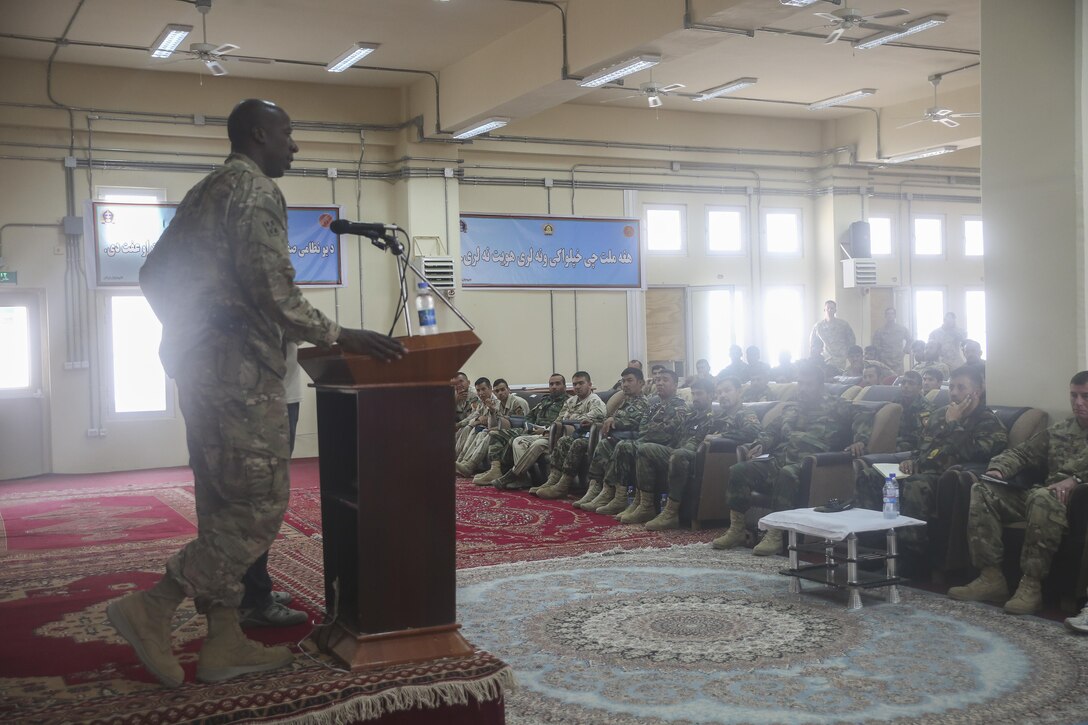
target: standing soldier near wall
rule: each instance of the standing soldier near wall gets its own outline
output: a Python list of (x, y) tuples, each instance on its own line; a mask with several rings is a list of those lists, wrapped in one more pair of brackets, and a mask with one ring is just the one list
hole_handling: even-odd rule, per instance
[(836, 317), (837, 311), (837, 303), (833, 300), (827, 300), (824, 305), (825, 319), (821, 320), (814, 325), (810, 337), (810, 347), (813, 340), (819, 338), (822, 342), (824, 359), (840, 373), (847, 366), (847, 352), (850, 347), (856, 344), (855, 334), (848, 322)]

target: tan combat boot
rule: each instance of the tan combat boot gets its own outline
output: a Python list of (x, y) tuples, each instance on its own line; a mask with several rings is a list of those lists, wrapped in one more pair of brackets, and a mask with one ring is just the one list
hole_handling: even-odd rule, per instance
[(539, 498), (549, 500), (561, 499), (567, 495), (574, 480), (570, 474), (562, 474), (556, 482), (556, 483), (541, 490), (537, 494)]
[(613, 497), (610, 502), (597, 509), (595, 513), (614, 516), (624, 511), (628, 505), (626, 488), (621, 485), (616, 485), (612, 487), (613, 489)]
[(1042, 609), (1041, 584), (1040, 579), (1024, 575), (1013, 597), (1004, 604), (1004, 612), (1015, 615), (1032, 614)]
[(199, 656), (196, 677), (200, 682), (209, 683), (222, 681), (246, 674), (272, 670), (290, 665), (294, 658), (290, 650), (285, 646), (268, 647), (246, 638), (239, 626), (238, 609), (226, 607), (214, 607), (207, 612), (208, 633)]
[(641, 501), (642, 495), (642, 491), (636, 488), (635, 487), (633, 494), (627, 502), (625, 508), (617, 514), (613, 514), (613, 517), (618, 521), (624, 516), (629, 515), (637, 509)]
[(166, 575), (151, 590), (132, 593), (107, 605), (107, 618), (118, 632), (133, 648), (146, 669), (166, 687), (175, 688), (184, 683), (184, 671), (172, 651), (171, 638), (171, 622), (173, 614), (185, 596), (181, 587), (170, 575)]
[(753, 548), (753, 555), (758, 556), (770, 556), (778, 553), (781, 549), (783, 538), (783, 532), (779, 529), (769, 529), (762, 540)]
[(474, 477), (473, 484), (482, 486), (490, 485), (502, 475), (501, 466), (501, 461), (492, 461), (489, 470)]
[(558, 467), (552, 467), (549, 473), (549, 476), (545, 483), (539, 486), (531, 487), (528, 492), (534, 495), (538, 495), (541, 490), (552, 487), (558, 482), (562, 474)]
[(611, 502), (615, 495), (616, 487), (608, 484), (602, 484), (601, 492), (593, 499), (588, 503), (581, 505), (583, 510), (595, 512), (599, 508), (606, 506)]
[(711, 545), (715, 549), (731, 549), (746, 543), (746, 528), (745, 513), (730, 510), (730, 526), (727, 532), (723, 535), (713, 540)]
[(965, 586), (953, 587), (948, 590), (948, 596), (954, 599), (962, 601), (981, 601), (1002, 604), (1009, 599), (1008, 588), (1004, 575), (999, 567), (986, 567), (981, 571), (980, 576)]
[(659, 531), (679, 528), (679, 516), (680, 502), (673, 501), (670, 497), (667, 501), (665, 506), (657, 516), (646, 523), (645, 528), (652, 531)]
[(620, 522), (624, 524), (642, 524), (650, 521), (656, 517), (657, 513), (654, 503), (654, 493), (643, 490), (640, 495), (636, 497), (637, 504), (634, 510), (620, 516)]
[(473, 478), (473, 470), (465, 461), (455, 461), (455, 470), (459, 476), (466, 478)]
[(575, 507), (581, 509), (587, 508), (588, 504), (601, 494), (603, 487), (599, 481), (595, 480), (591, 480), (587, 488), (585, 495), (580, 499), (571, 504)]

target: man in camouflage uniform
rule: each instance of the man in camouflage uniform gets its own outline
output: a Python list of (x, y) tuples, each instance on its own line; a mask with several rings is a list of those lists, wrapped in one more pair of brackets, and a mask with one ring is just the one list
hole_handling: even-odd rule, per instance
[(471, 386), (468, 376), (463, 371), (459, 371), (456, 375), (453, 382), (454, 392), (454, 400), (455, 420), (459, 422), (467, 417), (475, 410), (478, 405), (478, 397), (470, 390)]
[(864, 365), (864, 353), (863, 348), (857, 345), (851, 345), (846, 352), (846, 364), (841, 371), (841, 377), (857, 378), (862, 376)]
[(949, 378), (951, 369), (948, 365), (940, 361), (941, 347), (940, 343), (934, 340), (932, 340), (925, 344), (924, 350), (922, 354), (922, 358), (912, 369), (925, 376), (925, 372), (930, 369), (937, 370), (941, 375), (941, 383)]
[[(997, 417), (985, 404), (984, 382), (977, 370), (962, 366), (953, 373), (949, 389), (950, 403), (929, 415), (913, 457), (901, 462), (899, 468), (904, 477), (897, 479), (900, 490), (900, 510), (903, 515), (931, 522), (936, 519), (936, 489), (940, 478), (952, 465), (983, 464), (1006, 448), (1008, 440), (1007, 431)], [(862, 507), (875, 510), (882, 510), (884, 476), (873, 467), (865, 467), (858, 475), (856, 482), (857, 502)], [(927, 527), (905, 527), (900, 533), (901, 544), (907, 548), (923, 551)]]
[(894, 307), (888, 307), (884, 312), (884, 325), (873, 331), (872, 336), (872, 344), (876, 349), (876, 359), (883, 363), (898, 375), (904, 373), (904, 356), (908, 353), (912, 339), (910, 332), (906, 327), (897, 323), (896, 318), (896, 311)]
[(681, 503), (694, 471), (697, 450), (705, 439), (723, 436), (746, 444), (754, 441), (762, 430), (757, 414), (741, 405), (741, 383), (734, 378), (724, 378), (717, 386), (717, 396), (720, 408), (716, 413), (712, 406), (715, 389), (709, 386), (692, 385), (693, 407), (673, 442), (669, 446), (647, 442), (638, 446), (636, 469), (637, 488), (642, 492), (643, 500), (648, 497), (652, 501), (660, 487), (667, 487), (668, 498), (660, 513), (646, 523), (646, 529), (655, 531), (678, 528)]
[(886, 378), (896, 376), (902, 374), (902, 369), (896, 371), (891, 368), (881, 360), (879, 359), (877, 349), (871, 345), (865, 347), (863, 351), (863, 366), (870, 365), (877, 367), (879, 379), (882, 381)]
[[(769, 387), (770, 370), (766, 363), (756, 362), (750, 366), (750, 379), (748, 385), (743, 389), (741, 402), (763, 402), (773, 399), (773, 394)], [(721, 381), (731, 378), (725, 377)]]
[[(973, 564), (982, 574), (967, 586), (950, 588), (948, 595), (958, 600), (1004, 602), (1005, 611), (1014, 614), (1032, 614), (1041, 608), (1041, 582), (1049, 572), (1051, 561), (1068, 527), (1066, 505), (1073, 489), (1088, 477), (1088, 370), (1073, 375), (1069, 387), (1072, 416), (1051, 426), (1023, 443), (996, 456), (991, 461), (985, 475), (1010, 482), (1007, 486), (980, 480), (972, 486), (968, 525), (968, 539)], [(1027, 523), (1021, 557), (1022, 578), (1014, 596), (1010, 600), (1002, 568), (1002, 526), (1015, 523)], [(1013, 481), (1019, 475), (1029, 481)]]
[(822, 341), (824, 348), (823, 354), (826, 360), (835, 368), (840, 371), (846, 367), (846, 358), (847, 350), (856, 343), (855, 335), (849, 323), (837, 317), (837, 303), (833, 300), (827, 300), (824, 305), (825, 317), (814, 325), (810, 337), (810, 344), (812, 339), (818, 338)]
[(232, 152), (223, 165), (190, 190), (140, 272), (141, 287), (164, 328), (159, 352), (166, 373), (177, 382), (194, 480), (198, 532), (196, 538), (168, 560), (166, 575), (150, 590), (130, 594), (107, 607), (108, 620), (133, 647), (146, 668), (167, 687), (180, 686), (185, 675), (170, 646), (172, 614), (186, 595), (194, 598), (197, 610), (208, 617), (208, 634), (198, 659), (197, 678), (206, 683), (285, 666), (294, 659), (288, 647), (265, 647), (246, 638), (239, 629), (237, 608), (243, 595), (242, 574), (269, 547), (280, 529), (289, 494), (289, 436), (284, 384), (286, 342), (307, 341), (324, 346), (339, 342), (345, 349), (392, 361), (404, 352), (399, 342), (370, 331), (343, 329), (311, 306), (294, 283), (294, 272), (287, 250), (285, 199), (272, 179), (284, 175), (297, 151), (287, 113), (269, 102), (250, 99), (236, 105), (227, 122)]
[[(666, 369), (661, 372), (657, 379), (658, 401), (649, 407), (639, 422), (637, 438), (618, 440), (603, 472), (603, 486), (601, 494), (582, 508), (600, 513), (615, 516), (641, 509), (643, 515), (651, 511), (648, 521), (656, 511), (652, 495), (642, 496), (636, 487), (633, 502), (628, 505), (627, 496), (627, 481), (633, 482), (638, 447), (646, 443), (669, 444), (676, 436), (689, 410), (685, 401), (677, 395), (678, 377), (674, 371)], [(591, 466), (590, 475), (601, 475), (599, 471), (595, 472)]]
[(567, 398), (565, 376), (554, 372), (549, 378), (548, 384), (549, 394), (534, 405), (527, 415), (524, 426), (490, 430), (487, 457), (490, 464), (489, 470), (472, 478), (475, 485), (491, 485), (503, 475), (503, 469), (509, 470), (513, 465), (513, 455), (510, 447), (513, 440), (521, 435), (546, 435), (559, 414)]
[[(551, 469), (548, 481), (541, 487), (530, 489), (530, 492), (541, 498), (552, 500), (562, 498), (567, 495), (573, 482), (585, 464), (589, 447), (589, 435), (576, 430), (572, 435), (563, 435), (556, 444), (551, 454)], [(642, 415), (649, 406), (643, 391), (645, 380), (641, 369), (630, 367), (621, 372), (621, 392), (615, 395), (623, 395), (623, 401), (617, 410), (602, 422), (597, 446), (593, 453), (603, 444), (607, 447), (611, 447), (610, 436), (621, 431), (636, 430)], [(586, 494), (578, 501), (587, 502), (600, 493), (602, 485), (595, 479), (590, 481)]]
[(477, 383), (477, 391), (487, 410), (486, 416), (471, 428), (472, 434), (459, 453), (455, 466), (458, 474), (466, 477), (473, 476), (487, 457), (491, 430), (510, 428), (510, 416), (525, 418), (529, 412), (527, 402), (522, 398), (511, 393), (507, 381), (503, 379), (496, 379), (493, 388), (485, 388), (485, 392), (480, 392), (480, 383), (487, 378), (481, 378)]
[(945, 315), (942, 326), (932, 331), (929, 336), (928, 341), (937, 343), (939, 347), (938, 359), (951, 369), (957, 368), (963, 365), (966, 361), (962, 351), (962, 345), (967, 336), (964, 331), (956, 327), (956, 315), (950, 312)]
[[(572, 377), (573, 396), (569, 396), (564, 402), (561, 410), (552, 425), (561, 427), (557, 434), (561, 432), (564, 425), (573, 425), (576, 430), (588, 432), (592, 425), (601, 422), (605, 416), (605, 404), (597, 394), (592, 391), (592, 381), (588, 372), (578, 371)], [(515, 438), (511, 444), (513, 465), (509, 471), (493, 482), (493, 486), (498, 489), (519, 489), (528, 487), (527, 471), (538, 458), (548, 452), (551, 436), (549, 430), (543, 435), (522, 435)]]
[(484, 376), (475, 381), (474, 386), (476, 393), (476, 399), (468, 416), (458, 421), (455, 425), (455, 451), (456, 455), (455, 467), (461, 475), (472, 475), (463, 472), (458, 464), (462, 462), (467, 448), (471, 446), (474, 439), (481, 430), (486, 430), (489, 420), (497, 414), (499, 402), (492, 389), (491, 381)]
[[(741, 461), (731, 467), (727, 495), (730, 512), (730, 527), (726, 534), (714, 540), (713, 548), (733, 548), (745, 542), (745, 514), (751, 504), (751, 493), (753, 489), (772, 494), (772, 509), (778, 511), (795, 508), (802, 460), (807, 455), (829, 451), (850, 437), (852, 430), (854, 442), (845, 449), (855, 457), (862, 455), (867, 444), (872, 414), (866, 409), (830, 395), (825, 391), (823, 371), (807, 360), (798, 366), (797, 399), (789, 403), (781, 415), (765, 428), (756, 443), (749, 451), (750, 459), (756, 459), (766, 450), (770, 455), (770, 459)], [(776, 553), (781, 548), (782, 532), (773, 528), (753, 551), (755, 555), (764, 556)]]
[(903, 409), (897, 437), (896, 448), (898, 452), (912, 451), (919, 448), (923, 430), (933, 410), (933, 406), (922, 393), (922, 378), (916, 371), (906, 371), (901, 377), (899, 403)]

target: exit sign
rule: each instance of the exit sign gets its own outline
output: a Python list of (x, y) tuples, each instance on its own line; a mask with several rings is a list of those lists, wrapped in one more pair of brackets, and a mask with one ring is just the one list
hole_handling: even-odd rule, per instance
[(0, 271), (0, 284), (17, 284), (17, 272), (13, 271)]

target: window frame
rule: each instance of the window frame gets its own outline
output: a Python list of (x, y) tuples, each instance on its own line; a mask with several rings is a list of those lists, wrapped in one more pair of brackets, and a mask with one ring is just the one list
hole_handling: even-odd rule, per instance
[[(915, 257), (933, 259), (947, 257), (947, 220), (945, 214), (920, 213), (911, 215), (911, 223), (910, 227), (911, 239), (911, 254)], [(939, 222), (941, 227), (940, 236), (940, 251), (933, 253), (918, 253), (918, 245), (917, 222), (920, 220), (935, 220)]]
[(117, 297), (133, 297), (144, 298), (138, 289), (111, 289), (99, 291), (99, 299), (102, 324), (100, 355), (102, 362), (101, 387), (105, 422), (123, 422), (161, 420), (168, 420), (176, 418), (177, 404), (176, 387), (173, 380), (163, 371), (165, 392), (163, 409), (150, 411), (117, 411), (115, 395), (115, 359), (113, 353), (113, 311), (112, 300)]
[[(763, 250), (766, 255), (781, 258), (802, 258), (804, 254), (805, 243), (804, 234), (804, 210), (799, 207), (766, 207), (762, 209), (761, 232)], [(787, 213), (794, 215), (796, 223), (797, 239), (798, 248), (794, 251), (778, 251), (770, 249), (770, 242), (768, 234), (768, 225), (767, 220), (769, 215)]]
[[(749, 247), (749, 234), (748, 211), (747, 207), (742, 205), (725, 205), (717, 204), (713, 205), (707, 204), (704, 208), (705, 246), (705, 253), (709, 256), (738, 257), (747, 256)], [(711, 249), (710, 216), (712, 212), (737, 212), (740, 217), (739, 227), (740, 231), (739, 248), (734, 250)]]
[[(647, 255), (660, 256), (687, 256), (687, 205), (670, 203), (643, 203), (642, 208), (642, 213), (644, 244)], [(680, 249), (653, 249), (650, 245), (650, 230), (649, 211), (675, 211), (679, 213), (680, 226), (679, 230), (680, 244)]]

